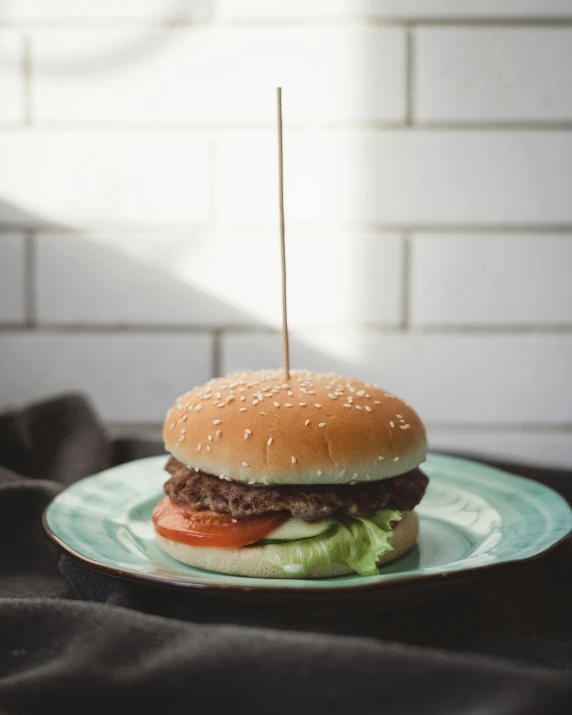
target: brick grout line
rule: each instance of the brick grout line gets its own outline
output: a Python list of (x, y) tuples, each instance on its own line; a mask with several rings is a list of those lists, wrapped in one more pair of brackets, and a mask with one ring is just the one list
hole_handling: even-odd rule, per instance
[(36, 252), (37, 247), (35, 235), (33, 231), (27, 231), (24, 237), (24, 308), (25, 324), (27, 328), (36, 328), (37, 324), (37, 298), (36, 281), (37, 275)]
[(322, 27), (331, 27), (356, 29), (361, 27), (402, 28), (407, 25), (411, 25), (433, 27), (438, 26), (458, 28), (473, 27), (513, 27), (550, 28), (557, 29), (572, 26), (572, 16), (568, 15), (561, 16), (515, 17), (463, 17), (452, 14), (451, 16), (431, 17), (421, 15), (387, 18), (368, 15), (348, 17), (269, 17), (219, 18), (217, 24), (221, 27), (247, 29), (257, 29), (261, 27), (311, 28)]
[[(281, 333), (278, 327), (253, 324), (236, 326), (220, 324), (198, 325), (193, 323), (172, 325), (146, 324), (40, 324), (34, 322), (24, 326), (7, 323), (0, 323), (0, 329), (4, 335), (20, 336), (27, 335), (37, 335), (61, 337), (75, 335), (112, 337), (145, 335), (164, 336), (204, 335), (213, 337), (213, 333), (218, 333), (219, 340), (225, 337), (252, 335), (259, 337), (279, 338)], [(504, 324), (498, 325), (485, 324), (476, 326), (456, 325), (433, 325), (421, 326), (417, 325), (409, 327), (406, 335), (413, 336), (432, 335), (436, 337), (471, 336), (485, 338), (531, 336), (559, 336), (566, 337), (572, 335), (572, 323), (566, 324), (545, 325), (541, 324), (527, 325)], [(328, 335), (335, 331), (344, 330), (351, 334), (358, 333), (363, 335), (404, 336), (403, 324), (371, 323), (352, 323), (351, 324), (333, 325), (309, 325), (290, 329), (291, 337), (304, 341), (311, 330), (313, 336)]]
[(367, 15), (348, 17), (264, 17), (187, 19), (174, 17), (157, 20), (146, 18), (135, 19), (131, 18), (110, 17), (103, 19), (83, 19), (73, 20), (62, 18), (51, 21), (44, 21), (40, 19), (20, 20), (0, 20), (0, 29), (5, 30), (30, 31), (58, 31), (91, 30), (108, 31), (120, 29), (137, 31), (204, 28), (210, 26), (244, 29), (258, 29), (262, 27), (295, 28), (318, 28), (327, 27), (356, 29), (361, 27), (402, 28), (407, 25), (430, 27), (462, 28), (466, 27), (503, 28), (537, 28), (558, 29), (572, 26), (572, 15), (526, 16), (520, 17), (502, 16), (496, 17), (452, 16), (408, 16), (388, 18)]
[(429, 421), (425, 421), (425, 424), (428, 429), (440, 429), (452, 432), (459, 432), (470, 431), (476, 433), (485, 433), (492, 432), (496, 433), (527, 434), (533, 432), (537, 434), (569, 434), (572, 430), (572, 424), (568, 422), (540, 423), (530, 422), (517, 423), (511, 422), (502, 423), (492, 421), (484, 423), (470, 422), (457, 422), (453, 423)]
[(402, 298), (402, 325), (404, 330), (409, 330), (411, 326), (411, 285), (411, 235), (407, 233), (403, 235), (403, 247)]
[[(288, 120), (288, 129), (292, 132), (410, 132), (408, 131), (461, 133), (468, 132), (572, 132), (572, 118), (568, 119), (540, 120), (489, 120), (485, 119), (437, 121), (429, 120), (407, 122), (374, 120)], [(184, 132), (203, 134), (207, 132), (234, 133), (254, 133), (264, 131), (271, 132), (276, 128), (273, 120), (233, 121), (214, 120), (210, 122), (194, 120), (186, 120), (139, 122), (131, 120), (123, 121), (104, 121), (91, 122), (83, 120), (71, 121), (48, 120), (34, 123), (37, 130), (43, 132), (75, 132), (79, 133), (100, 132)], [(21, 131), (23, 126), (11, 123), (0, 123), (0, 131), (7, 133)]]
[[(434, 234), (481, 234), (526, 235), (548, 234), (572, 236), (572, 224), (478, 224), (379, 224), (364, 222), (352, 222), (302, 221), (290, 220), (289, 225), (290, 234), (322, 231), (330, 233), (335, 230), (336, 235), (343, 235), (349, 232), (385, 235), (425, 233)], [(196, 230), (213, 228), (206, 223), (162, 224), (149, 223), (143, 224), (97, 224), (75, 224), (71, 226), (64, 226), (56, 224), (22, 223), (2, 223), (0, 218), (0, 232), (19, 232), (26, 230), (65, 236), (81, 232), (91, 232), (112, 233), (119, 236), (150, 235), (158, 233), (175, 237), (185, 236), (189, 230)], [(216, 225), (223, 233), (240, 232), (255, 232), (260, 236), (276, 230), (274, 221), (225, 221)]]

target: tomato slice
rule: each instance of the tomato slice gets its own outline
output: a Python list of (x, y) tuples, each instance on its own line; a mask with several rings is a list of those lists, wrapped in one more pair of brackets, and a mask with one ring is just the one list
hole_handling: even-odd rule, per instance
[(254, 543), (261, 539), (276, 528), (288, 517), (287, 513), (275, 513), (236, 520), (229, 514), (221, 514), (208, 510), (196, 510), (187, 505), (174, 502), (168, 497), (164, 497), (154, 508), (152, 518), (157, 533), (170, 540), (196, 546), (211, 546), (223, 548), (235, 548)]

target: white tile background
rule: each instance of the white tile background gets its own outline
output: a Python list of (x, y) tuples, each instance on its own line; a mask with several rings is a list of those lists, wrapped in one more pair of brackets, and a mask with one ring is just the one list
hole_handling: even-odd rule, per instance
[(374, 379), (414, 402), (428, 425), (431, 445), (555, 465), (572, 465), (572, 4), (571, 0), (149, 0), (128, 1), (4, 0), (0, 1), (0, 409), (68, 390), (86, 389), (105, 418), (113, 425), (157, 425), (175, 394), (221, 371), (280, 364), (274, 86), (284, 85), (286, 200), (293, 365), (332, 369)]

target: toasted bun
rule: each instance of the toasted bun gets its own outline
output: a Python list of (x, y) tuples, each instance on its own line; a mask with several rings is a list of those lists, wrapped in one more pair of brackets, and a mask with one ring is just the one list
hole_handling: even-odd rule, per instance
[[(272, 565), (265, 557), (265, 551), (275, 548), (271, 546), (254, 546), (231, 549), (221, 548), (196, 547), (170, 540), (156, 534), (159, 545), (172, 558), (192, 566), (211, 571), (235, 575), (263, 578), (323, 578), (350, 574), (354, 571), (345, 564), (335, 563), (324, 566), (315, 567), (303, 576), (289, 575)], [(416, 542), (419, 531), (418, 515), (413, 511), (404, 513), (401, 521), (396, 523), (392, 539), (393, 550), (385, 553), (378, 562), (381, 565), (391, 562), (406, 553)]]
[(230, 480), (253, 484), (342, 484), (386, 479), (408, 472), (420, 464), (426, 458), (426, 433), (421, 420), (412, 408), (396, 396), (370, 384), (328, 373), (294, 372), (287, 383), (279, 370), (243, 373), (216, 379), (181, 396), (167, 415), (162, 432), (166, 449), (189, 467)]

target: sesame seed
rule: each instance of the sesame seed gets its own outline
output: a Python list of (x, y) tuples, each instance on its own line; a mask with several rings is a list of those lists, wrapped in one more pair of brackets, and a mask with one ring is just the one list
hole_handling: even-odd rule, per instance
[(248, 410), (247, 409), (246, 407), (245, 407), (241, 407), (239, 411), (243, 412)]
[(250, 434), (248, 435), (252, 434), (251, 430), (247, 428), (245, 429), (245, 433)]
[(399, 428), (405, 430), (410, 428), (410, 425), (408, 424), (404, 424), (406, 425), (402, 425), (398, 426), (401, 427)]
[(345, 403), (344, 405), (343, 403), (343, 407), (347, 408), (351, 408), (353, 406), (350, 404)]
[(367, 405), (363, 408), (367, 411), (371, 413), (372, 412), (372, 408)]
[(315, 391), (311, 390), (306, 393), (310, 395), (315, 395), (316, 393)]
[(382, 403), (378, 400), (374, 400), (374, 404), (379, 405)]
[(215, 432), (217, 438), (220, 438), (221, 434), (222, 434), (220, 430), (217, 430), (216, 433)]
[(262, 415), (266, 416), (268, 414), (264, 411), (262, 411), (261, 410), (260, 415)]
[(392, 421), (390, 421), (389, 424), (391, 428), (394, 428), (395, 426), (394, 422)]
[(245, 433), (244, 435), (244, 439), (247, 440), (249, 437), (249, 433)]
[(202, 410), (203, 408), (202, 404), (198, 404), (197, 406), (196, 404), (195, 410), (198, 411)]
[(214, 420), (213, 419), (213, 424), (216, 425), (221, 424), (222, 420), (218, 419)]
[(319, 408), (323, 407), (322, 406), (321, 404), (314, 404), (314, 407)]
[(267, 441), (267, 445), (270, 446), (271, 446), (273, 442), (273, 438), (271, 436)]
[(307, 403), (303, 402), (301, 402), (300, 401), (299, 406), (303, 407), (307, 406)]
[(188, 417), (188, 413), (187, 415), (186, 413), (181, 417), (182, 421), (186, 421)]
[(355, 406), (357, 410), (362, 410), (363, 408), (359, 405), (356, 404)]
[(254, 406), (258, 405), (259, 401), (260, 400), (255, 399), (254, 401), (253, 399), (253, 404)]
[(181, 404), (177, 404), (176, 406), (178, 410), (182, 411), (183, 407)]
[(349, 482), (349, 485), (352, 486), (356, 485), (358, 483), (354, 480), (353, 480)]
[(353, 404), (354, 400), (355, 399), (351, 396), (350, 396), (347, 398), (349, 403), (352, 404)]
[(212, 446), (208, 445), (206, 447), (207, 452), (210, 452), (211, 451), (211, 447)]
[(358, 473), (354, 473), (353, 476), (354, 479), (358, 478), (359, 474)]
[(230, 395), (226, 398), (226, 402), (227, 404), (235, 400), (235, 399), (234, 395)]
[(321, 428), (326, 426), (326, 423), (319, 423), (318, 427), (319, 426)]
[(399, 461), (399, 457), (395, 457), (394, 459), (394, 463), (395, 462)]
[(175, 424), (175, 423), (172, 423), (170, 426), (171, 431), (173, 428), (174, 430)]
[(383, 456), (379, 456), (378, 455), (377, 460), (381, 462), (382, 460), (383, 462), (384, 458)]
[(345, 476), (346, 470), (341, 470), (340, 475), (341, 479), (342, 478)]
[(197, 451), (200, 451), (202, 447), (202, 443), (199, 443), (197, 446)]
[(218, 406), (216, 407), (221, 408), (225, 406), (225, 403), (223, 402), (221, 402), (216, 405)]
[(241, 395), (240, 399), (241, 401), (245, 401), (246, 399), (247, 398), (243, 395)]
[(280, 407), (280, 403), (275, 401), (274, 403), (273, 403), (275, 407), (279, 408)]
[(182, 435), (180, 436), (178, 441), (180, 442), (184, 441), (185, 437), (185, 435)]
[(251, 485), (256, 484), (256, 481), (255, 480), (251, 480), (247, 482), (249, 483), (247, 484)]
[(307, 419), (304, 424), (306, 425), (304, 426), (308, 426), (310, 423), (310, 419)]
[(292, 456), (291, 458), (292, 464), (296, 464), (297, 462), (296, 457)]
[(294, 405), (291, 403), (285, 403), (285, 406), (287, 407), (291, 407)]
[(242, 462), (242, 466), (244, 467), (248, 467), (249, 466), (247, 462)]
[(243, 387), (239, 387), (238, 390), (240, 392), (244, 392), (245, 390), (245, 388)]
[(366, 481), (370, 481), (371, 478), (370, 475), (365, 475), (365, 477)]
[(265, 395), (263, 396), (268, 397), (272, 397), (273, 393), (272, 392), (268, 392), (263, 394)]
[(397, 414), (396, 412), (396, 417), (401, 419), (402, 417), (402, 415), (401, 414)]
[(213, 440), (212, 435), (208, 435), (208, 440), (211, 441)]
[(289, 396), (293, 396), (294, 393), (290, 390), (287, 392), (288, 397)]
[(317, 476), (322, 476), (323, 472), (320, 470), (317, 471)]

